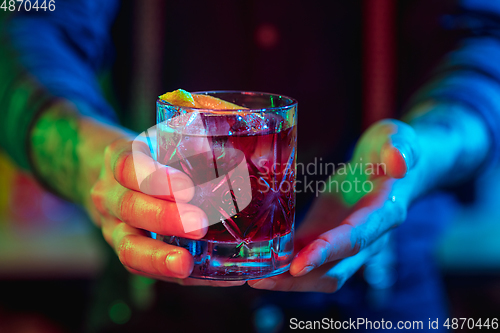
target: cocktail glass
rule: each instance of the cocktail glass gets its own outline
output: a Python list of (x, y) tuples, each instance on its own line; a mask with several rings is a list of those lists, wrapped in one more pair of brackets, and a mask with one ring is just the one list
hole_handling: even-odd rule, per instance
[[(293, 240), (295, 209), (295, 185), (297, 102), (289, 97), (269, 93), (230, 91), (211, 91), (194, 93), (208, 95), (245, 107), (240, 110), (214, 110), (175, 106), (161, 100), (157, 100), (156, 158), (159, 163), (178, 169), (193, 179), (195, 190), (194, 198), (188, 203), (198, 206), (206, 213), (209, 223), (208, 232), (201, 240), (195, 240), (166, 235), (155, 235), (157, 239), (186, 249), (193, 255), (195, 264), (191, 277), (218, 280), (246, 280), (273, 276), (288, 270), (293, 254)], [(192, 231), (187, 224), (183, 226), (186, 232)]]

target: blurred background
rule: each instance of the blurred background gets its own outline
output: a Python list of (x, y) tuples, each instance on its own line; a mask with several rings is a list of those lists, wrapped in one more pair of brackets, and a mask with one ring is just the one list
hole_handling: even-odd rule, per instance
[[(412, 93), (426, 80), (443, 55), (455, 46), (464, 32), (446, 29), (447, 23), (456, 9), (456, 1), (408, 0), (368, 0), (316, 2), (292, 1), (230, 1), (210, 2), (147, 0), (123, 1), (112, 30), (114, 62), (109, 72), (102, 73), (101, 81), (104, 92), (125, 126), (140, 132), (154, 124), (156, 96), (180, 88), (190, 91), (223, 89), (265, 91), (291, 96), (299, 101), (299, 162), (306, 163), (321, 158), (326, 162), (346, 161), (361, 131), (378, 119), (399, 116)], [(86, 215), (79, 208), (45, 191), (27, 174), (18, 169), (4, 153), (0, 152), (0, 332), (77, 332), (83, 330), (91, 318), (110, 332), (201, 331), (210, 327), (225, 331), (236, 328), (243, 332), (285, 332), (290, 316), (305, 320), (363, 316), (370, 312), (381, 318), (395, 313), (389, 304), (400, 304), (400, 318), (416, 316), (404, 300), (413, 297), (399, 290), (398, 281), (405, 274), (412, 274), (396, 267), (386, 284), (375, 283), (361, 273), (336, 295), (271, 293), (245, 287), (234, 289), (185, 288), (127, 275)], [(426, 286), (428, 293), (443, 292), (443, 310), (449, 317), (490, 318), (500, 315), (500, 213), (497, 208), (500, 189), (500, 172), (498, 168), (476, 182), (433, 195), (429, 201), (414, 205), (418, 216), (401, 227), (411, 239), (397, 233), (394, 239), (394, 262), (400, 262), (420, 251), (418, 262), (439, 276), (438, 286)], [(298, 195), (299, 220), (312, 198)], [(441, 211), (443, 200), (454, 210)], [(423, 272), (414, 279), (427, 279)]]

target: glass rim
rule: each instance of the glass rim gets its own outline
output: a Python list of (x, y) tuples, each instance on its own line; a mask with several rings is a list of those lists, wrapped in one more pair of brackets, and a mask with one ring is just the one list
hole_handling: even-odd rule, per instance
[(229, 114), (237, 112), (245, 112), (256, 113), (269, 112), (275, 110), (285, 110), (297, 106), (298, 104), (297, 100), (288, 96), (284, 95), (264, 92), (256, 91), (230, 90), (209, 90), (207, 91), (200, 91), (190, 92), (193, 94), (203, 94), (208, 95), (212, 94), (229, 93), (236, 93), (242, 95), (267, 96), (274, 96), (280, 98), (288, 99), (290, 102), (283, 106), (273, 107), (255, 108), (233, 109), (210, 109), (200, 108), (181, 106), (174, 105), (159, 98), (157, 99), (156, 104), (166, 106), (172, 106), (184, 110), (192, 110), (192, 112), (211, 113), (215, 111), (219, 114)]

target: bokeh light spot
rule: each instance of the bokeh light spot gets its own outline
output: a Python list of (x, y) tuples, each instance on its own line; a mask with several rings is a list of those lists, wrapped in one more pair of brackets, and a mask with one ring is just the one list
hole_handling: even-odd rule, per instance
[(255, 32), (255, 38), (257, 46), (264, 49), (270, 49), (276, 46), (279, 40), (279, 34), (278, 30), (274, 25), (267, 23), (263, 23), (258, 26)]
[(264, 306), (257, 309), (254, 314), (254, 327), (257, 333), (263, 332), (270, 333), (279, 332), (284, 324), (284, 315), (281, 309), (277, 305), (269, 304)]
[(116, 301), (110, 306), (109, 311), (109, 316), (112, 321), (117, 324), (124, 324), (130, 320), (131, 315), (131, 311), (128, 305), (124, 302), (120, 300)]

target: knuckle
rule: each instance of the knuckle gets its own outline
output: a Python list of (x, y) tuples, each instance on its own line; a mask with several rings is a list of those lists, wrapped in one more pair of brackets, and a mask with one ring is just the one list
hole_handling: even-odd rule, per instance
[(95, 183), (90, 190), (90, 196), (95, 206), (99, 209), (101, 198), (100, 183), (99, 181)]
[(100, 181), (97, 181), (92, 187), (90, 191), (90, 200), (94, 207), (96, 211), (97, 212), (101, 214), (106, 215), (108, 212), (105, 206), (102, 185)]
[(358, 233), (355, 239), (354, 245), (350, 254), (350, 256), (352, 256), (356, 255), (368, 245), (367, 237), (366, 232), (360, 231), (358, 227)]
[(112, 160), (112, 165), (111, 165), (115, 179), (121, 184), (125, 183), (124, 182), (125, 168), (127, 160), (132, 157), (132, 153), (122, 152), (116, 157), (115, 158), (114, 163)]
[(329, 261), (333, 259), (337, 255), (336, 251), (332, 251), (332, 245), (328, 239), (324, 238), (324, 235), (320, 235), (318, 239), (314, 241), (315, 245), (315, 248), (318, 249), (318, 248), (322, 250), (323, 252), (327, 254), (327, 258), (325, 258), (325, 261)]
[(123, 266), (129, 267), (132, 267), (130, 263), (130, 256), (133, 250), (133, 240), (131, 235), (126, 235), (119, 241), (117, 251), (118, 257)]
[(126, 160), (128, 156), (128, 151), (127, 147), (128, 143), (123, 140), (125, 139), (119, 139), (114, 141), (105, 148), (104, 155), (105, 159), (105, 163), (110, 166), (116, 178), (116, 170), (121, 171)]
[(120, 146), (122, 145), (123, 139), (117, 139), (110, 143), (106, 148), (111, 154), (117, 151)]
[(134, 215), (133, 214), (137, 200), (137, 196), (134, 192), (130, 190), (126, 190), (121, 197), (119, 203), (119, 209), (120, 219), (128, 224), (131, 220), (131, 215)]
[(360, 251), (366, 247), (366, 239), (362, 238), (360, 239), (358, 239), (355, 244), (351, 253), (351, 256), (357, 255)]

